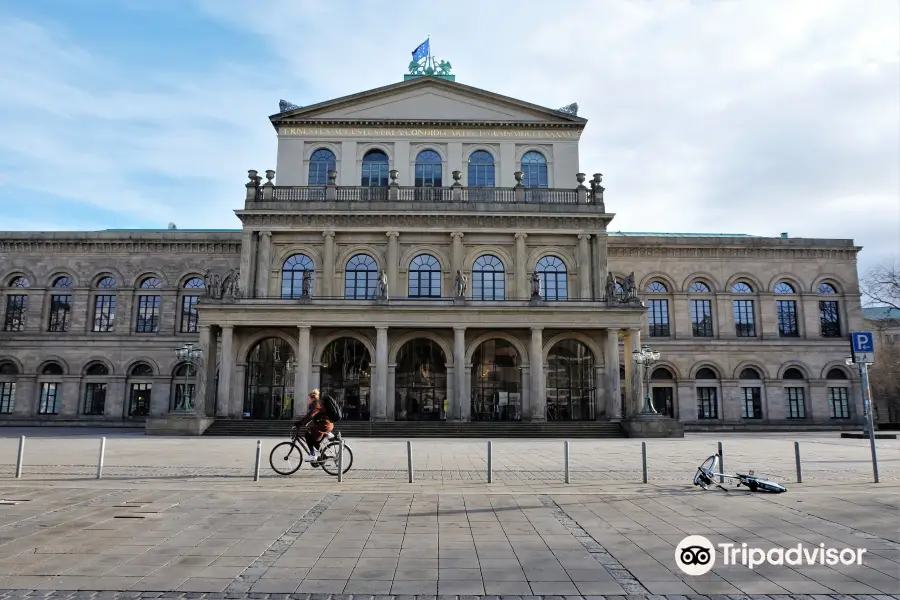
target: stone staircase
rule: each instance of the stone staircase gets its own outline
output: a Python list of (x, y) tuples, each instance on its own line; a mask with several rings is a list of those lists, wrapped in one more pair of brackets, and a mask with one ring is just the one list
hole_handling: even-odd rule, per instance
[[(562, 439), (575, 438), (625, 438), (626, 434), (619, 424), (602, 421), (592, 422), (450, 422), (428, 421), (384, 422), (342, 421), (335, 425), (344, 437), (405, 438), (554, 438)], [(203, 435), (211, 436), (260, 437), (289, 437), (293, 421), (247, 420), (216, 419)]]

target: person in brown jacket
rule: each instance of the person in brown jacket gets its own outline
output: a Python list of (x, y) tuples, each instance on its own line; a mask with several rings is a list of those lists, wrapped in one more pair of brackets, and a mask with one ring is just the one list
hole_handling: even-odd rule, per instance
[(302, 426), (306, 428), (304, 437), (311, 454), (303, 457), (304, 461), (314, 462), (317, 458), (319, 448), (321, 441), (327, 433), (331, 432), (334, 426), (327, 413), (320, 399), (319, 389), (315, 389), (307, 396), (308, 410), (305, 416), (300, 419), (297, 423), (298, 428)]

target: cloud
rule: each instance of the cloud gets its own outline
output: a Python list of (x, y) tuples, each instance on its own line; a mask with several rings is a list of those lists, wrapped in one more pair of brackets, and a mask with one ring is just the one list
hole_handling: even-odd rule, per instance
[[(741, 231), (754, 234), (852, 238), (866, 249), (860, 257), (862, 269), (900, 250), (900, 9), (894, 0), (756, 0), (699, 0), (660, 3), (572, 0), (559, 10), (544, 3), (460, 0), (452, 5), (364, 1), (349, 3), (302, 0), (257, 0), (251, 13), (241, 0), (194, 0), (193, 9), (221, 29), (255, 37), (254, 56), (263, 48), (270, 60), (229, 62), (211, 57), (205, 69), (154, 68), (136, 75), (126, 61), (86, 51), (74, 32), (46, 22), (8, 21), (0, 26), (0, 86), (16, 93), (0, 95), (0, 129), (15, 132), (0, 142), (0, 182), (15, 176), (23, 184), (88, 205), (120, 211), (131, 220), (208, 228), (236, 223), (230, 211), (240, 205), (244, 170), (274, 166), (275, 140), (266, 119), (280, 97), (304, 105), (400, 81), (414, 47), (430, 34), (434, 54), (452, 62), (458, 81), (550, 107), (576, 102), (589, 123), (581, 144), (581, 171), (604, 173), (608, 207), (617, 213), (612, 229), (647, 231)], [(144, 12), (188, 10), (183, 3), (128, 0), (128, 7)]]

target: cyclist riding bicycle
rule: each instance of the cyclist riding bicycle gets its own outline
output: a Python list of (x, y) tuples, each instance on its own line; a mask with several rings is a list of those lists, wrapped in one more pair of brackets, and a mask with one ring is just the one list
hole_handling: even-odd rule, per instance
[(296, 424), (297, 428), (306, 427), (304, 438), (312, 454), (304, 456), (303, 460), (309, 462), (314, 462), (317, 460), (320, 443), (325, 436), (333, 430), (334, 425), (320, 399), (319, 389), (315, 389), (307, 396), (308, 406), (308, 411), (306, 415), (299, 420)]

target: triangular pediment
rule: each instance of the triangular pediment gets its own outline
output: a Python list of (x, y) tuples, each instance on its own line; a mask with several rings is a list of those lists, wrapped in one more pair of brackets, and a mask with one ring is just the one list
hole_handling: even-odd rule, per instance
[(331, 121), (389, 121), (452, 122), (543, 123), (552, 124), (585, 125), (586, 119), (457, 83), (433, 78), (423, 77), (301, 108), (271, 116), (273, 124), (285, 122), (312, 120)]

